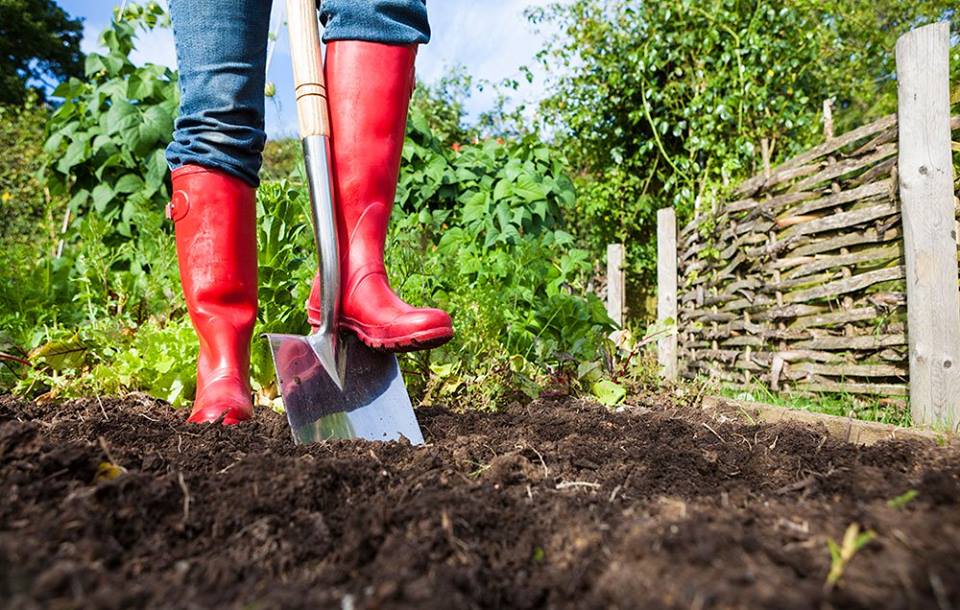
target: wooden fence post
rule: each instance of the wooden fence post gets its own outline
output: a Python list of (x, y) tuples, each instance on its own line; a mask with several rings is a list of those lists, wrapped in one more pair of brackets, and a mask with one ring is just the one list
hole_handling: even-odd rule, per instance
[[(660, 324), (670, 321), (676, 328), (678, 311), (677, 298), (677, 268), (678, 264), (677, 251), (677, 235), (676, 216), (673, 208), (662, 208), (657, 212), (657, 270), (658, 274), (657, 291), (657, 317)], [(669, 381), (676, 381), (678, 373), (678, 337), (675, 331), (658, 340), (658, 360), (663, 378)]]
[(625, 276), (623, 268), (625, 256), (623, 244), (608, 244), (607, 249), (607, 297), (606, 306), (608, 315), (619, 326), (623, 327), (624, 317), (625, 287)]
[(941, 22), (916, 29), (902, 36), (896, 44), (898, 91), (899, 151), (898, 168), (906, 269), (910, 390), (911, 409), (914, 423), (918, 425), (948, 426), (954, 431), (960, 421), (960, 294), (958, 288), (957, 240), (953, 233), (955, 224), (951, 148), (949, 74), (949, 23)]
[(834, 126), (832, 110), (833, 106), (833, 98), (828, 98), (823, 101), (823, 127), (824, 139), (827, 143), (834, 138)]

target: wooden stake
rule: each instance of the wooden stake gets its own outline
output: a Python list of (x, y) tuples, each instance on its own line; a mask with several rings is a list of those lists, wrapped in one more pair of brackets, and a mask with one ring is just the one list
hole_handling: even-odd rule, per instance
[(908, 338), (910, 357), (910, 401), (914, 424), (946, 426), (955, 431), (960, 421), (960, 302), (954, 210), (951, 148), (949, 74), (949, 23), (940, 22), (913, 30), (900, 38), (896, 46), (898, 87), (899, 153), (898, 170), (903, 225), (907, 286)]
[(625, 256), (623, 244), (609, 244), (607, 248), (607, 299), (606, 304), (608, 316), (618, 325), (622, 327), (624, 322), (625, 276), (623, 268)]
[(769, 179), (772, 170), (771, 163), (771, 153), (769, 140), (766, 137), (761, 140), (761, 152), (765, 178)]
[[(677, 237), (676, 216), (673, 208), (659, 209), (657, 216), (657, 256), (658, 278), (657, 290), (658, 300), (658, 323), (677, 325)], [(678, 340), (676, 331), (658, 341), (658, 362), (661, 367), (661, 375), (665, 380), (672, 381), (677, 380), (678, 368)]]
[(823, 103), (823, 112), (824, 134), (825, 141), (828, 142), (834, 138), (834, 129), (832, 109), (833, 103), (833, 99), (826, 99)]

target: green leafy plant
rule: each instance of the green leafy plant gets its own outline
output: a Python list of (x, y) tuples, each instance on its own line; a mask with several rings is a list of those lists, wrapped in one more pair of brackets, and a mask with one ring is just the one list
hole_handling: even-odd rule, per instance
[[(434, 135), (426, 119), (413, 109), (403, 154), (405, 162), (397, 197), (399, 209), (391, 225), (388, 268), (401, 294), (414, 303), (435, 304), (453, 312), (458, 334), (452, 343), (431, 353), (429, 361), (408, 357), (407, 366), (425, 382), (427, 395), (447, 395), (477, 386), (480, 404), (491, 405), (514, 393), (536, 395), (541, 385), (579, 359), (596, 358), (612, 325), (601, 302), (585, 289), (594, 265), (589, 252), (575, 247), (573, 237), (565, 230), (564, 212), (576, 202), (572, 182), (565, 176), (563, 157), (530, 136), (517, 142), (491, 139), (473, 144), (445, 146)], [(434, 370), (443, 374), (431, 378)]]
[(168, 18), (158, 4), (152, 2), (145, 5), (129, 5), (99, 38), (107, 53), (89, 53), (85, 63), (85, 80), (70, 78), (53, 92), (65, 101), (53, 114), (47, 124), (48, 137), (44, 147), (50, 160), (44, 176), (52, 194), (69, 196), (69, 207), (76, 219), (94, 213), (110, 223), (111, 233), (105, 236), (105, 243), (114, 246), (143, 234), (159, 230), (160, 219), (156, 213), (170, 195), (165, 180), (168, 171), (163, 151), (171, 136), (178, 100), (175, 72), (166, 67), (150, 64), (136, 67), (131, 60), (137, 29), (167, 26)]
[(100, 353), (104, 362), (91, 369), (90, 376), (95, 381), (97, 393), (121, 394), (134, 391), (143, 391), (156, 398), (165, 400), (175, 407), (185, 406), (195, 393), (196, 359), (195, 333), (185, 317), (175, 322), (165, 324), (153, 319), (137, 328), (126, 345), (114, 346), (104, 346)]
[(258, 227), (258, 273), (259, 295), (258, 319), (252, 353), (252, 376), (256, 386), (268, 389), (265, 393), (268, 397), (276, 396), (272, 358), (267, 342), (259, 337), (264, 333), (308, 334), (309, 330), (305, 314), (305, 305), (317, 265), (306, 189), (286, 181), (263, 183), (258, 192), (257, 205)]

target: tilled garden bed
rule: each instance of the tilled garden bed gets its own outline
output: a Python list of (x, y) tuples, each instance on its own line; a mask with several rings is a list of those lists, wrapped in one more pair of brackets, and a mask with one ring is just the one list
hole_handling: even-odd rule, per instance
[[(418, 449), (402, 443), (333, 442), (306, 447), (293, 447), (283, 416), (261, 409), (255, 421), (233, 428), (185, 425), (183, 413), (146, 399), (76, 401), (42, 405), (0, 397), (0, 606), (15, 608), (807, 608), (960, 608), (960, 451), (912, 441), (892, 441), (865, 448), (839, 442), (818, 429), (788, 424), (761, 426), (709, 419), (699, 411), (658, 407), (654, 402), (615, 413), (583, 401), (537, 401), (495, 414), (428, 409), (419, 411), (428, 445)], [(850, 559), (835, 587), (824, 585), (831, 565), (828, 538), (840, 543), (851, 523), (876, 535)]]

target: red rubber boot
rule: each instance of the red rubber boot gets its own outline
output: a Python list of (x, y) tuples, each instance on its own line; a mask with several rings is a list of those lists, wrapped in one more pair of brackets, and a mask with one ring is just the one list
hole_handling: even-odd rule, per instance
[(198, 364), (196, 400), (188, 421), (198, 423), (222, 420), (222, 424), (236, 424), (251, 417), (253, 409), (249, 384), (250, 344), (257, 311), (257, 269), (255, 189), (244, 182), (223, 172), (196, 166), (183, 166), (172, 173), (173, 195), (166, 214), (174, 221), (180, 276), (190, 317), (199, 339), (200, 349)]
[[(369, 347), (393, 352), (422, 350), (438, 346), (452, 339), (453, 331), (450, 316), (440, 309), (416, 308), (402, 301), (389, 286), (384, 264), (384, 249), (389, 219), (395, 197), (409, 101), (413, 89), (416, 46), (397, 46), (361, 41), (335, 41), (327, 45), (325, 70), (330, 109), (338, 230), (340, 240), (342, 300), (340, 326), (353, 332)], [(307, 305), (308, 319), (313, 327), (318, 323), (318, 275)]]

